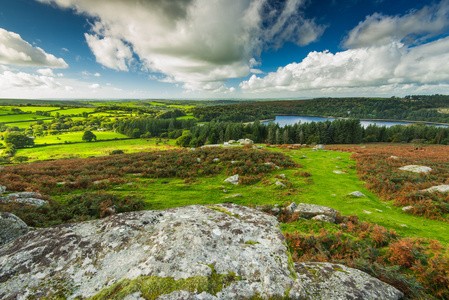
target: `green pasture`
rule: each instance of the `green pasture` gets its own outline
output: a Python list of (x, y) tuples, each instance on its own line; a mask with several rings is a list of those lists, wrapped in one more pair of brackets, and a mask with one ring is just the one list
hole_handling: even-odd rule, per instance
[(193, 114), (194, 113), (187, 113), (186, 116), (179, 117), (176, 119), (181, 120), (193, 119), (197, 120), (198, 119), (194, 117)]
[(5, 123), (6, 126), (13, 127), (17, 127), (22, 130), (23, 130), (37, 123), (35, 122), (37, 121), (30, 121), (28, 122), (9, 123)]
[[(52, 144), (63, 144), (67, 142), (83, 142), (82, 139), (84, 132), (69, 132), (56, 135), (51, 135), (35, 138), (35, 145)], [(122, 139), (129, 138), (122, 134), (118, 133), (105, 131), (106, 132), (100, 132), (94, 131), (93, 133), (95, 134), (98, 140)]]
[(35, 114), (17, 114), (15, 115), (0, 115), (0, 123), (10, 123), (26, 121), (32, 121), (42, 119), (49, 119), (49, 117), (37, 115)]
[(122, 150), (126, 153), (140, 152), (144, 151), (163, 150), (174, 147), (175, 140), (165, 140), (161, 143), (157, 143), (157, 139), (133, 139), (131, 140), (121, 140), (93, 142), (70, 144), (65, 144), (21, 149), (16, 152), (16, 156), (27, 156), (31, 162), (32, 161), (53, 159), (76, 158), (84, 158), (92, 156), (102, 156), (109, 155), (110, 152), (114, 150)]
[(38, 111), (40, 111), (44, 112), (58, 110), (59, 112), (60, 108), (59, 107), (45, 106), (5, 106), (5, 108), (7, 108), (10, 110), (14, 108), (17, 108), (24, 112), (30, 113), (34, 113)]
[(81, 114), (85, 112), (87, 113), (91, 113), (95, 111), (95, 109), (93, 108), (69, 108), (71, 109), (67, 109), (59, 110), (51, 112), (51, 115), (54, 116), (58, 113), (61, 115), (76, 115)]

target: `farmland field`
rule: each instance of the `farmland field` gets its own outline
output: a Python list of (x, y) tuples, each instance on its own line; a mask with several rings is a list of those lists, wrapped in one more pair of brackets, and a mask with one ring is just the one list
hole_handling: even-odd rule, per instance
[[(40, 137), (35, 138), (35, 145), (50, 144), (62, 144), (66, 142), (83, 142), (82, 139), (84, 132), (70, 132), (57, 135), (51, 135)], [(97, 141), (102, 140), (121, 139), (125, 139), (129, 137), (118, 133), (110, 132), (99, 132), (95, 131), (94, 133), (97, 137)]]
[(156, 139), (135, 139), (131, 140), (119, 140), (99, 142), (68, 144), (55, 145), (42, 147), (19, 149), (17, 152), (17, 156), (28, 156), (30, 161), (53, 159), (74, 158), (85, 158), (91, 156), (100, 156), (109, 155), (109, 153), (115, 150), (122, 150), (126, 153), (167, 149), (174, 147), (174, 140), (164, 140), (164, 142), (158, 144)]
[(35, 117), (37, 119), (35, 120), (44, 119), (49, 119), (49, 117), (42, 116), (33, 114), (19, 114), (15, 115), (0, 115), (0, 123), (9, 123), (14, 122), (29, 121), (33, 121)]
[(81, 114), (85, 112), (87, 113), (91, 113), (95, 111), (94, 110), (93, 108), (67, 108), (69, 109), (59, 110), (51, 112), (51, 115), (54, 116), (58, 113), (61, 115), (76, 115)]

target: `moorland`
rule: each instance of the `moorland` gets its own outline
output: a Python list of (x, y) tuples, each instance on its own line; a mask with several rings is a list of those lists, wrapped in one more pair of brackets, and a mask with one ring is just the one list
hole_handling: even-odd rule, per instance
[[(299, 100), (291, 101), (180, 101), (169, 100), (133, 101), (71, 101), (1, 100), (0, 125), (2, 148), (0, 182), (10, 192), (30, 191), (41, 193), (49, 205), (38, 207), (9, 202), (0, 204), (0, 211), (11, 212), (33, 227), (46, 227), (64, 223), (102, 218), (111, 214), (110, 207), (115, 206), (115, 213), (140, 210), (155, 210), (194, 204), (212, 204), (229, 202), (261, 209), (276, 216), (280, 222), (295, 262), (308, 261), (338, 262), (364, 271), (398, 288), (410, 299), (444, 299), (449, 297), (449, 193), (424, 191), (434, 186), (448, 184), (449, 128), (418, 124), (391, 127), (361, 126), (360, 119), (389, 119), (449, 123), (449, 96), (434, 95), (384, 99), (362, 98)], [(291, 202), (316, 204), (332, 207), (341, 213), (336, 224), (301, 219), (273, 207), (287, 207)], [(263, 124), (258, 121), (272, 118), (277, 114), (329, 116), (342, 118), (332, 122), (305, 123), (281, 127), (275, 123)], [(422, 165), (433, 169), (428, 173), (417, 173), (400, 170), (405, 165)], [(239, 174), (239, 185), (223, 182), (227, 177)], [(241, 145), (234, 141), (250, 138), (255, 144)], [(315, 144), (325, 144), (325, 150), (316, 150)], [(356, 191), (362, 192), (361, 198), (350, 194)]]

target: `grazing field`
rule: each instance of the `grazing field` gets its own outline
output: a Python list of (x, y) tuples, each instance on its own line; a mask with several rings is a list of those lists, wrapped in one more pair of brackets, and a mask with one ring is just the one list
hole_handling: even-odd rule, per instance
[[(83, 142), (82, 137), (85, 132), (70, 132), (61, 134), (39, 137), (34, 140), (36, 145), (51, 144), (60, 144), (78, 142)], [(119, 133), (111, 132), (94, 131), (96, 132), (92, 132), (96, 135), (98, 141), (103, 140), (120, 139), (124, 139), (128, 138), (128, 137)]]
[(37, 115), (35, 114), (17, 114), (15, 115), (0, 115), (0, 123), (12, 123), (26, 121), (30, 121), (44, 119), (49, 119), (49, 117)]
[(6, 126), (11, 127), (17, 127), (22, 130), (26, 129), (27, 128), (32, 125), (36, 124), (36, 121), (28, 121), (30, 122), (25, 122), (9, 123), (5, 123)]
[(29, 158), (29, 161), (55, 159), (78, 158), (86, 158), (92, 156), (102, 156), (107, 155), (115, 150), (122, 150), (126, 153), (131, 153), (145, 151), (162, 150), (172, 148), (174, 147), (174, 140), (163, 140), (163, 142), (158, 143), (158, 139), (134, 139), (130, 140), (117, 140), (111, 141), (69, 144), (65, 144), (32, 148), (18, 149), (16, 156), (25, 156)]
[(65, 109), (54, 111), (51, 112), (51, 115), (54, 116), (58, 113), (61, 115), (77, 115), (85, 113), (87, 113), (89, 114), (94, 112), (96, 110), (92, 108), (67, 108), (69, 109)]
[(46, 112), (49, 111), (60, 110), (60, 107), (46, 106), (4, 106), (4, 108), (6, 108), (10, 110), (13, 109), (19, 109), (24, 112), (30, 113), (34, 113), (38, 111)]

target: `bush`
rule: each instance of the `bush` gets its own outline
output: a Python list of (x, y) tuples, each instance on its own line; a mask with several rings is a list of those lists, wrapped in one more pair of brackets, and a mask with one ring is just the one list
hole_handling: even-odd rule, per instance
[(109, 155), (111, 155), (124, 154), (124, 152), (125, 151), (119, 149), (111, 151)]

